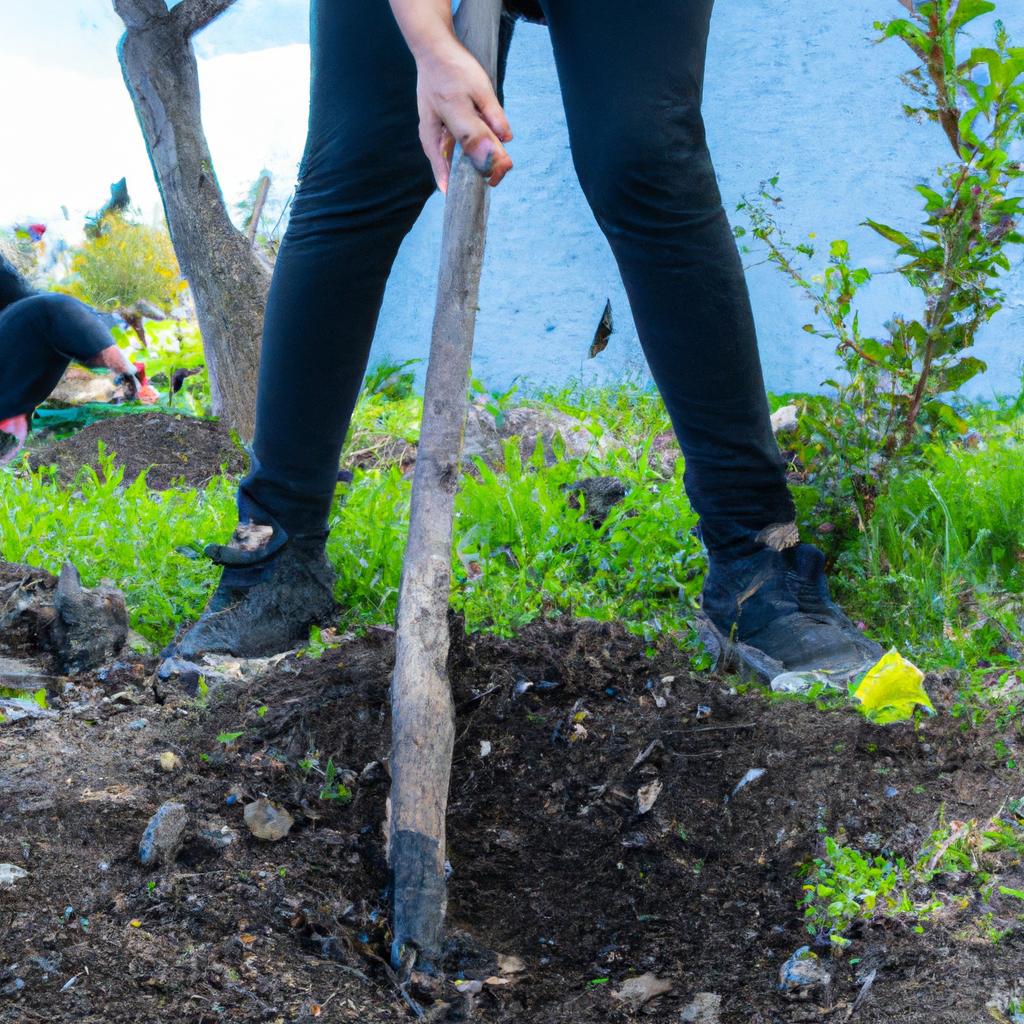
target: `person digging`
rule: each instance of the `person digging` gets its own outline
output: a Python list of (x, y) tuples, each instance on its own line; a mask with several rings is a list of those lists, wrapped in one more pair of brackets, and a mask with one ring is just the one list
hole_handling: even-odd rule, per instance
[[(334, 613), (334, 575), (324, 551), (340, 453), (364, 373), (385, 286), (398, 249), (434, 188), (447, 189), (455, 139), (492, 187), (511, 170), (509, 123), (488, 76), (454, 34), (450, 0), (312, 0), (311, 120), (290, 220), (277, 260), (266, 310), (251, 470), (238, 487), (238, 527), (230, 543), (205, 549), (223, 573), (206, 611), (175, 645), (176, 656), (192, 659), (206, 652), (258, 657), (295, 647)], [(701, 111), (705, 54), (713, 0), (655, 0), (641, 8), (615, 0), (524, 0), (508, 15), (543, 20), (549, 27), (577, 173), (585, 196), (616, 257), (644, 352), (685, 457), (685, 485), (710, 562), (701, 607), (718, 633), (756, 649), (787, 670), (823, 669), (848, 675), (876, 661), (882, 650), (863, 636), (830, 598), (821, 551), (799, 541), (784, 465), (771, 429), (748, 289), (707, 146)]]
[(144, 364), (131, 362), (123, 351), (112, 341), (110, 333), (92, 309), (70, 296), (53, 293), (37, 293), (0, 253), (0, 466), (14, 459), (26, 440), (35, 408), (51, 394), (72, 361), (90, 368), (106, 368), (116, 373), (125, 398), (150, 403), (157, 401), (157, 395), (146, 378)]

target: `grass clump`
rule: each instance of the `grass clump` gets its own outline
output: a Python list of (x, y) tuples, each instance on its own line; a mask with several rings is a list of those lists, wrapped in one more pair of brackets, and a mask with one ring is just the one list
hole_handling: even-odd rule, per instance
[[(803, 894), (798, 902), (808, 933), (817, 940), (827, 939), (834, 947), (847, 947), (857, 926), (885, 919), (901, 921), (920, 932), (924, 930), (922, 923), (941, 912), (947, 921), (977, 905), (979, 896), (982, 913), (970, 926), (978, 928), (994, 942), (1020, 927), (1024, 914), (1024, 892), (1001, 883), (1003, 874), (1018, 872), (1024, 857), (1024, 804), (1013, 800), (990, 819), (947, 822), (941, 810), (934, 830), (911, 862), (884, 852), (871, 855), (846, 844), (844, 836), (824, 837), (824, 853), (803, 867)], [(1009, 901), (1008, 927), (994, 931), (994, 901), (1001, 899), (1004, 918)]]
[(169, 641), (179, 620), (199, 615), (216, 574), (213, 566), (204, 559), (188, 559), (176, 553), (176, 548), (194, 544), (197, 536), (214, 536), (234, 517), (234, 485), (225, 478), (217, 478), (203, 491), (188, 488), (156, 492), (149, 489), (142, 474), (129, 486), (123, 486), (123, 472), (100, 447), (99, 472), (84, 466), (71, 487), (60, 487), (51, 471), (0, 473), (0, 501), (6, 512), (0, 519), (0, 551), (5, 560), (33, 564), (56, 574), (64, 561), (73, 561), (87, 587), (96, 585), (102, 578), (110, 578), (125, 594), (132, 627), (154, 644)]
[(840, 590), (853, 611), (870, 623), (881, 639), (932, 667), (1010, 664), (1020, 660), (1024, 647), (1021, 625), (1024, 606), (1024, 420), (988, 435), (974, 447), (928, 448), (923, 466), (894, 480), (876, 505), (874, 516), (860, 540), (838, 556)]

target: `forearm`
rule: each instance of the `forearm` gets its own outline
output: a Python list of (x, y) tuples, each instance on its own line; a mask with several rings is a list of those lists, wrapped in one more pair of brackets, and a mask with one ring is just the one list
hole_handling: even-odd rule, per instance
[(95, 369), (107, 368), (116, 374), (134, 377), (136, 373), (135, 367), (122, 350), (112, 342), (109, 346), (90, 358), (80, 360), (85, 366)]
[(450, 0), (389, 0), (396, 20), (417, 65), (417, 100), (420, 117), (420, 138), (440, 189), (446, 192), (455, 140), (479, 172), (492, 186), (498, 184), (513, 164), (502, 144), (512, 139), (511, 129), (496, 95), (488, 73), (458, 39), (454, 29)]
[(406, 43), (417, 60), (444, 48), (456, 39), (453, 24), (450, 0), (390, 0), (392, 9)]

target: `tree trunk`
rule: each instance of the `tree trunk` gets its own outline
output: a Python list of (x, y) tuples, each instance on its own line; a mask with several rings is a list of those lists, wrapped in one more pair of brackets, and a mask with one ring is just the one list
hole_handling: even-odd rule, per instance
[[(452, 175), (446, 200), (438, 291), (424, 398), (423, 417), (412, 490), (410, 527), (398, 601), (396, 661), (392, 685), (391, 807), (389, 845), (394, 920), (392, 958), (396, 967), (407, 965), (412, 954), (424, 965), (432, 964), (440, 951), (446, 902), (445, 857), (445, 820), (454, 738), (454, 713), (446, 667), (449, 644), (448, 617), (454, 497), (457, 487), (467, 408), (467, 392), (488, 206), (488, 186), (461, 153)], [(495, 79), (501, 0), (462, 0), (456, 21), (460, 36), (491, 76)]]
[(163, 201), (172, 241), (183, 273), (191, 288), (202, 335), (215, 412), (225, 418), (246, 441), (252, 438), (261, 334), (270, 273), (243, 234), (232, 225), (213, 168), (201, 120), (199, 79), (191, 37), (230, 6), (235, 0), (183, 0), (169, 11), (165, 0), (112, 0), (127, 29), (117, 48), (123, 76), (134, 104)]

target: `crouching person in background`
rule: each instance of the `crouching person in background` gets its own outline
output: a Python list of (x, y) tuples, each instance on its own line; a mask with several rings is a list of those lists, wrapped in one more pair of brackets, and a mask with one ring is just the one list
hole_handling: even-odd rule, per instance
[(0, 254), (0, 464), (12, 461), (26, 440), (35, 408), (49, 396), (73, 360), (89, 368), (106, 368), (118, 374), (128, 398), (150, 403), (157, 401), (157, 394), (146, 379), (143, 365), (132, 363), (113, 341), (109, 332), (95, 312), (86, 305), (67, 295), (35, 292), (8, 261)]

